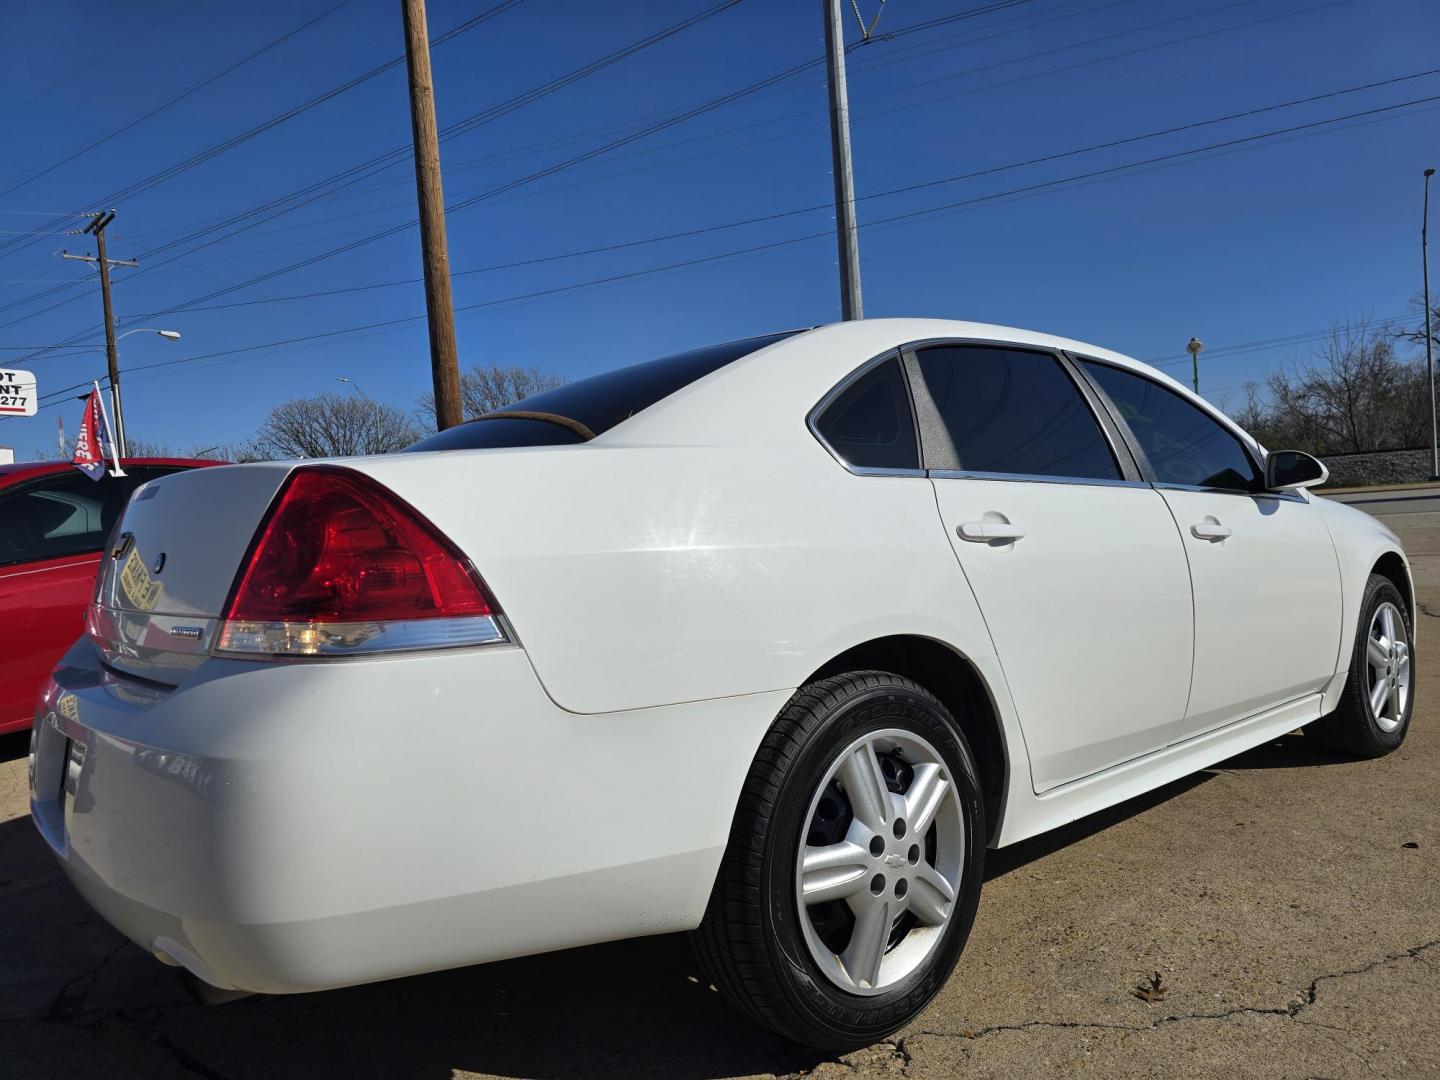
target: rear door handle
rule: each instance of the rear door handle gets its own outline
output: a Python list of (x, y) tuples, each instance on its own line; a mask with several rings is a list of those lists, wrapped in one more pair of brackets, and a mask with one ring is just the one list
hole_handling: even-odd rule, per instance
[(1232, 530), (1216, 521), (1207, 521), (1192, 525), (1190, 530), (1193, 536), (1200, 539), (1214, 541), (1223, 540), (1232, 536)]
[(957, 527), (957, 535), (963, 540), (977, 543), (1012, 542), (1024, 537), (1026, 533), (1022, 527), (1009, 523), (986, 522), (976, 521), (963, 523)]

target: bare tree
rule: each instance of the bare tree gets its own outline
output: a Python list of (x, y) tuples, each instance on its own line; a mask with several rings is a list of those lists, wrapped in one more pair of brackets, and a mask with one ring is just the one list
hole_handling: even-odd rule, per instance
[(358, 397), (325, 394), (317, 397), (292, 399), (274, 408), (259, 429), (251, 448), (259, 459), (346, 456), (392, 452), (414, 443), (422, 435), (413, 420), (397, 408)]
[(1296, 364), (1269, 374), (1263, 395), (1254, 383), (1246, 387), (1246, 401), (1236, 418), (1269, 448), (1299, 448), (1320, 454), (1365, 451), (1417, 446), (1423, 442), (1427, 423), (1424, 370), (1398, 357), (1392, 337), (1363, 321), (1335, 326), (1316, 353), (1314, 365), (1305, 369)]
[(234, 462), (261, 459), (254, 457), (249, 446), (231, 443), (225, 443), (213, 445), (195, 444), (188, 449), (181, 449), (165, 443), (127, 437), (127, 452), (130, 457), (169, 458), (180, 458)]
[[(1414, 322), (1412, 326), (1397, 331), (1396, 337), (1414, 344), (1419, 350), (1419, 355), (1423, 360), (1425, 340), (1425, 318), (1423, 294), (1416, 293), (1410, 300), (1410, 307), (1414, 315)], [(1440, 297), (1432, 297), (1431, 316), (1432, 350), (1440, 350)]]
[[(496, 411), (538, 393), (557, 388), (567, 381), (564, 376), (532, 367), (490, 365), (475, 365), (461, 374), (461, 399), (463, 414), (467, 420)], [(421, 419), (428, 427), (433, 428), (433, 394), (427, 392), (418, 401)]]

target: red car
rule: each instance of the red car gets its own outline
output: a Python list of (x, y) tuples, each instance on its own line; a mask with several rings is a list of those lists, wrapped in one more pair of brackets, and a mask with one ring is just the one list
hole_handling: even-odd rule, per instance
[(85, 607), (90, 600), (102, 548), (132, 491), (147, 480), (185, 469), (223, 464), (207, 460), (141, 458), (121, 460), (124, 476), (91, 480), (68, 462), (56, 461), (0, 465), (0, 734), (29, 729), (41, 685), (58, 660), (82, 632)]

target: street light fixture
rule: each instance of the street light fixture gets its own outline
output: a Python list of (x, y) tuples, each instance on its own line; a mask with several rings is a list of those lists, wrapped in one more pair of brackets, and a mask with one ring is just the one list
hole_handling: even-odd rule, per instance
[(180, 340), (182, 335), (179, 331), (163, 329), (145, 328), (135, 328), (117, 336), (117, 341), (136, 333), (153, 333), (167, 340), (174, 341)]
[(368, 402), (372, 400), (358, 384), (350, 378), (341, 376), (343, 377), (336, 377), (336, 381), (350, 385), (355, 390)]
[[(127, 446), (118, 374), (119, 370), (117, 357), (114, 372), (111, 378), (110, 392), (115, 429), (114, 436), (119, 457), (126, 456)], [(180, 332), (173, 330), (149, 328), (135, 328), (117, 336), (115, 342), (136, 333), (153, 333), (169, 341), (178, 341), (182, 338)]]
[(1198, 338), (1192, 336), (1186, 347), (1192, 358), (1192, 386), (1194, 393), (1199, 394), (1198, 379), (1198, 357), (1204, 346)]

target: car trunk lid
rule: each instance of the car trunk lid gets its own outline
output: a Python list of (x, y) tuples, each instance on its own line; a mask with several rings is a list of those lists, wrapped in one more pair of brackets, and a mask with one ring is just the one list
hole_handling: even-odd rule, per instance
[(266, 510), (294, 463), (262, 463), (197, 470), (160, 478), (136, 489), (102, 558), (94, 601), (87, 617), (87, 630), (109, 666), (120, 672), (176, 686), (209, 653), (228, 593)]

